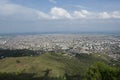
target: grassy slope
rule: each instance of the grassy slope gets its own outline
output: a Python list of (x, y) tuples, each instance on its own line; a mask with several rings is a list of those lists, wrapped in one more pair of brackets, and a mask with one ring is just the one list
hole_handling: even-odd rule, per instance
[[(14, 58), (10, 57), (12, 58), (7, 58), (0, 60), (0, 72), (16, 72), (23, 71), (29, 73), (37, 73), (36, 77), (37, 76), (43, 76), (45, 72), (43, 72), (47, 69), (51, 69), (49, 76), (55, 77), (62, 76), (66, 73), (65, 72), (69, 73), (69, 75), (79, 75), (77, 74), (83, 75), (85, 71), (89, 66), (95, 62), (100, 61), (104, 61), (109, 62), (109, 58), (107, 56), (103, 55), (94, 54), (88, 55), (87, 54), (77, 55), (77, 57), (71, 57), (71, 56), (59, 53), (58, 54), (50, 53), (46, 53), (39, 56), (33, 57), (27, 56), (29, 57), (19, 57), (15, 58), (14, 56)], [(21, 63), (17, 63), (18, 59), (20, 62)]]

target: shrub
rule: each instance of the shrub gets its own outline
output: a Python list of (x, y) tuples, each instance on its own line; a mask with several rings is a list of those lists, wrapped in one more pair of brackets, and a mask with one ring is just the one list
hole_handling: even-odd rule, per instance
[(87, 71), (86, 76), (86, 80), (119, 80), (120, 79), (119, 74), (120, 76), (120, 69), (118, 69), (114, 67), (112, 67), (102, 62), (97, 62), (99, 63), (96, 63), (89, 67), (89, 69)]

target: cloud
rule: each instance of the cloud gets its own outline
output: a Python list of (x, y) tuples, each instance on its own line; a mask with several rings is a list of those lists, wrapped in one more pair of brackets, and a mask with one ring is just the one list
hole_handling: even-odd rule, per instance
[(118, 11), (114, 11), (109, 13), (107, 12), (105, 12), (99, 13), (99, 18), (106, 19), (110, 19), (111, 18), (116, 19), (120, 19), (120, 12)]
[(52, 19), (71, 19), (72, 17), (69, 12), (68, 12), (64, 9), (63, 8), (53, 7), (50, 12), (52, 16)]
[(34, 19), (49, 19), (49, 15), (44, 13), (44, 12), (34, 9), (19, 5), (15, 4), (13, 4), (10, 2), (6, 0), (4, 2), (0, 0), (2, 3), (0, 5), (0, 17), (11, 17), (15, 19), (17, 18), (18, 19), (28, 19), (26, 20), (31, 19), (31, 20)]
[(54, 3), (54, 4), (58, 2), (55, 0), (49, 0), (49, 2)]
[(120, 19), (120, 12), (118, 11), (113, 11), (111, 15), (113, 18)]
[[(77, 10), (73, 11), (70, 12), (65, 9), (59, 7), (55, 7), (51, 8), (51, 10), (47, 13), (45, 13), (39, 10), (35, 9), (20, 5), (16, 4), (14, 4), (11, 2), (9, 1), (11, 0), (0, 0), (0, 19), (5, 18), (7, 18), (17, 20), (47, 20), (62, 19), (120, 19), (120, 11), (116, 11), (106, 12), (107, 11), (101, 12), (97, 12), (99, 13), (89, 11), (84, 9), (83, 11), (82, 9), (78, 11)], [(57, 0), (51, 0), (49, 1), (53, 1), (53, 2)]]
[(97, 12), (91, 12), (86, 10), (83, 10), (79, 11), (74, 11), (73, 16), (74, 19), (84, 19), (82, 18), (87, 19), (120, 19), (120, 12), (119, 11), (105, 12), (101, 12), (95, 13)]
[(39, 19), (51, 19), (51, 17), (47, 14), (44, 13), (40, 11), (35, 11)]
[(99, 13), (99, 18), (106, 19), (112, 18), (111, 17), (111, 15), (110, 14), (106, 12), (101, 12), (103, 13)]
[(76, 5), (73, 7), (84, 9), (82, 8), (87, 8), (81, 5)]
[(75, 18), (79, 19), (80, 18), (87, 18), (92, 14), (86, 10), (82, 10), (80, 11), (74, 11), (74, 14), (73, 14)]

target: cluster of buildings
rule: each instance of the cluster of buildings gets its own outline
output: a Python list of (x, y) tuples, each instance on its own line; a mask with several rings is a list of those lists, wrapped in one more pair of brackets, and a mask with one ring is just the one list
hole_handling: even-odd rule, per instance
[(24, 35), (8, 36), (1, 36), (0, 39), (0, 48), (5, 49), (28, 49), (33, 50), (50, 51), (65, 51), (71, 53), (88, 53), (86, 54), (93, 53), (99, 53), (108, 54), (109, 56), (116, 57), (120, 57), (120, 36), (104, 35), (95, 35), (79, 34), (45, 34), (41, 35)]

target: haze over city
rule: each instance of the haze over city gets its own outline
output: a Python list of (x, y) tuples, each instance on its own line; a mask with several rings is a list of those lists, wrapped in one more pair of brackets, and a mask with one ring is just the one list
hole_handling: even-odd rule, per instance
[(35, 32), (120, 32), (120, 4), (119, 6), (120, 2), (119, 0), (0, 0), (0, 33), (16, 33)]

